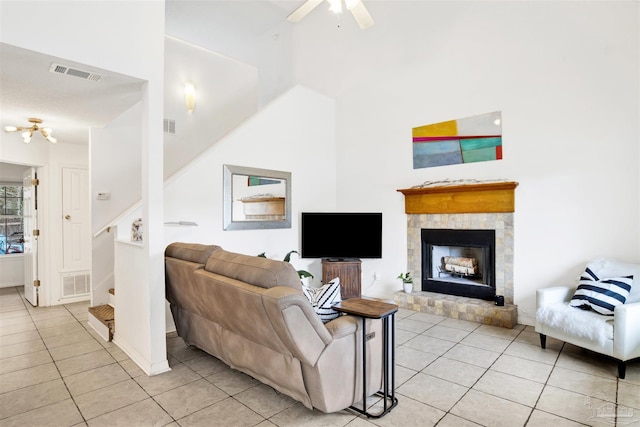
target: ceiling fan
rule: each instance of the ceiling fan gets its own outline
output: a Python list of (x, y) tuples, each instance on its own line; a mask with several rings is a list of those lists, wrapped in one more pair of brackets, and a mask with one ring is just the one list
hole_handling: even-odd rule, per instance
[[(363, 0), (344, 0), (345, 5), (347, 10), (351, 11), (354, 18), (361, 29), (366, 29), (374, 25), (374, 21), (362, 1)], [(302, 5), (288, 16), (287, 20), (294, 23), (298, 22), (319, 5), (324, 0), (307, 0)], [(330, 5), (329, 10), (337, 14), (342, 13), (342, 0), (326, 0)]]
[(33, 126), (27, 127), (5, 126), (4, 131), (9, 132), (23, 131), (21, 134), (24, 143), (30, 143), (32, 137), (34, 133), (39, 131), (45, 139), (52, 143), (56, 143), (57, 139), (52, 136), (52, 128), (42, 128), (37, 125), (42, 124), (42, 120), (38, 118), (29, 118), (28, 120)]

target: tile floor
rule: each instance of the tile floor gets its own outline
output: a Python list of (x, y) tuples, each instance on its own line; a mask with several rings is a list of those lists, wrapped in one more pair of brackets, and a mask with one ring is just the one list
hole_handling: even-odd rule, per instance
[(309, 410), (300, 404), (194, 348), (188, 348), (176, 334), (168, 334), (167, 343), (171, 372), (148, 378), (114, 343), (105, 342), (87, 328), (87, 302), (47, 308), (33, 308), (24, 302), (20, 288), (0, 288), (0, 426), (261, 426), (440, 426), (616, 426), (640, 426), (640, 361), (629, 364), (626, 380), (617, 380), (615, 362), (549, 338), (546, 352), (539, 348), (538, 335), (529, 327), (520, 326), (511, 330), (485, 326), (401, 309), (397, 315), (396, 388), (400, 405), (382, 419), (367, 419), (346, 410), (331, 415)]

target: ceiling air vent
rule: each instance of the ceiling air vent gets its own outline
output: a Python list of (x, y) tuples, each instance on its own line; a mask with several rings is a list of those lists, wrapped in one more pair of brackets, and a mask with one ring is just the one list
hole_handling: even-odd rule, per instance
[(175, 120), (171, 119), (166, 119), (165, 117), (163, 126), (164, 128), (164, 133), (167, 134), (175, 135)]
[(65, 66), (60, 64), (52, 63), (49, 71), (53, 73), (64, 74), (69, 75), (96, 82), (102, 81), (103, 76), (98, 74)]

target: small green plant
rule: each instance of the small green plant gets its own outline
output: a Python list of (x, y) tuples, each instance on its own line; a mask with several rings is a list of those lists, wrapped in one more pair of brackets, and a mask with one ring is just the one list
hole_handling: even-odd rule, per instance
[[(313, 279), (314, 277), (312, 274), (305, 270), (297, 270), (300, 279), (306, 278), (309, 277)], [(285, 262), (289, 262), (290, 264), (290, 258), (293, 253), (298, 254), (298, 252), (294, 250), (292, 250), (286, 254), (283, 260)], [(265, 252), (262, 253), (256, 256), (266, 258)]]
[(407, 273), (400, 273), (398, 277), (397, 278), (401, 280), (402, 280), (403, 283), (413, 283), (413, 279), (410, 275), (410, 272), (405, 272)]

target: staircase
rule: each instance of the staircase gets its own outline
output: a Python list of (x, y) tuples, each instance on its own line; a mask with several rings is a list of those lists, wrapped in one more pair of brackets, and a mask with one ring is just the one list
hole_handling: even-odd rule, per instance
[(106, 341), (112, 341), (115, 329), (114, 308), (114, 301), (115, 291), (112, 287), (109, 291), (109, 303), (107, 304), (97, 306), (89, 307), (88, 324)]

